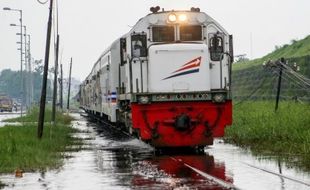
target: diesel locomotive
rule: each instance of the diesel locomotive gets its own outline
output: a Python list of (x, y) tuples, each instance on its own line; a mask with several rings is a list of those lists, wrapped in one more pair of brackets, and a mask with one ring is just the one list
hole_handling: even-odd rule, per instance
[(231, 35), (216, 21), (198, 8), (192, 8), (188, 10), (178, 11), (174, 10), (166, 11), (157, 7), (151, 7), (151, 13), (140, 19), (129, 32), (115, 41), (102, 53), (94, 64), (90, 73), (80, 86), (80, 106), (87, 113), (107, 121), (157, 148), (166, 147), (190, 147), (201, 148), (213, 144), (214, 137), (223, 137), (225, 127), (232, 124), (231, 68), (233, 60), (233, 40)]

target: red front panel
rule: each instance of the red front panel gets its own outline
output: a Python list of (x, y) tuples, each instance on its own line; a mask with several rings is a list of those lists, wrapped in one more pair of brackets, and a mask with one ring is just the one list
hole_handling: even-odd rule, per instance
[[(219, 104), (203, 101), (201, 102), (164, 102), (148, 104), (139, 104), (135, 103), (131, 105), (132, 113), (133, 129), (139, 129), (142, 140), (150, 140), (152, 145), (156, 147), (168, 147), (191, 146), (198, 146), (209, 145), (213, 143), (213, 137), (222, 137), (224, 134), (224, 129), (226, 125), (231, 125), (232, 121), (232, 104), (230, 100)], [(185, 130), (179, 130), (175, 125), (175, 120), (181, 115), (185, 115), (189, 117), (191, 122), (190, 127)]]

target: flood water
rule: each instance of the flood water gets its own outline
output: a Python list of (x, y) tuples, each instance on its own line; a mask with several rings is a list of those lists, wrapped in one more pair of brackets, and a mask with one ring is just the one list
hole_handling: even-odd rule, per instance
[[(0, 127), (2, 127), (6, 125), (8, 123), (4, 122), (2, 121), (8, 119), (9, 119), (17, 117), (20, 117), (20, 111), (19, 113), (17, 112), (1, 112), (0, 115)], [(20, 123), (9, 123), (13, 125), (17, 125)]]
[[(291, 180), (274, 174), (279, 172), (279, 165), (277, 162), (264, 159), (258, 159), (254, 157), (247, 151), (232, 145), (223, 143), (221, 139), (217, 139), (214, 145), (206, 148), (204, 154), (197, 155), (192, 153), (188, 154), (155, 154), (152, 147), (128, 136), (122, 132), (89, 120), (85, 117), (75, 114), (77, 120), (73, 122), (73, 127), (77, 128), (84, 131), (75, 135), (84, 138), (87, 144), (80, 152), (67, 153), (70, 158), (66, 159), (63, 167), (57, 169), (34, 173), (25, 173), (22, 178), (15, 178), (13, 174), (0, 175), (0, 181), (6, 185), (4, 189), (24, 189), (28, 190), (37, 189), (109, 189), (227, 189), (231, 187), (238, 189), (273, 189), (277, 190), (288, 189), (310, 189), (310, 174), (299, 172), (281, 165), (282, 175), (292, 178)], [(274, 173), (269, 173), (265, 171), (270, 171)]]

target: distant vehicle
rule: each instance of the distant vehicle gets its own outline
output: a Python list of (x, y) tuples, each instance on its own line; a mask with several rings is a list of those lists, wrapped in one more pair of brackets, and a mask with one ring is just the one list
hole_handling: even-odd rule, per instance
[(7, 112), (12, 112), (13, 108), (13, 100), (8, 96), (4, 95), (0, 95), (0, 112), (9, 111)]

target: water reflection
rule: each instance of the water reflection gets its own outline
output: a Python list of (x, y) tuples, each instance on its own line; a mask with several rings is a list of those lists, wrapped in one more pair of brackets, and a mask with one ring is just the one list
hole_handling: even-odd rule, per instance
[(224, 189), (219, 184), (209, 180), (199, 174), (187, 166), (188, 165), (215, 177), (230, 183), (234, 183), (232, 177), (226, 175), (224, 162), (215, 162), (214, 157), (210, 155), (202, 154), (196, 154), (193, 152), (188, 152), (184, 155), (179, 152), (173, 152), (161, 154), (155, 153), (153, 148), (118, 131), (97, 125), (94, 129), (100, 137), (105, 140), (96, 143), (97, 147), (95, 153), (95, 161), (99, 172), (105, 176), (111, 186), (115, 185), (129, 187), (132, 189), (175, 189), (179, 188), (216, 189)]
[(169, 188), (173, 189), (177, 188), (186, 187), (196, 189), (224, 189), (220, 185), (215, 182), (208, 179), (199, 174), (188, 166), (190, 166), (212, 176), (225, 181), (229, 183), (233, 183), (233, 178), (226, 176), (225, 167), (224, 163), (216, 163), (213, 156), (209, 155), (164, 155), (160, 156), (156, 156), (152, 158), (141, 161), (136, 164), (136, 168), (134, 172), (136, 174), (132, 184), (136, 187), (145, 187), (153, 183), (166, 183)]

